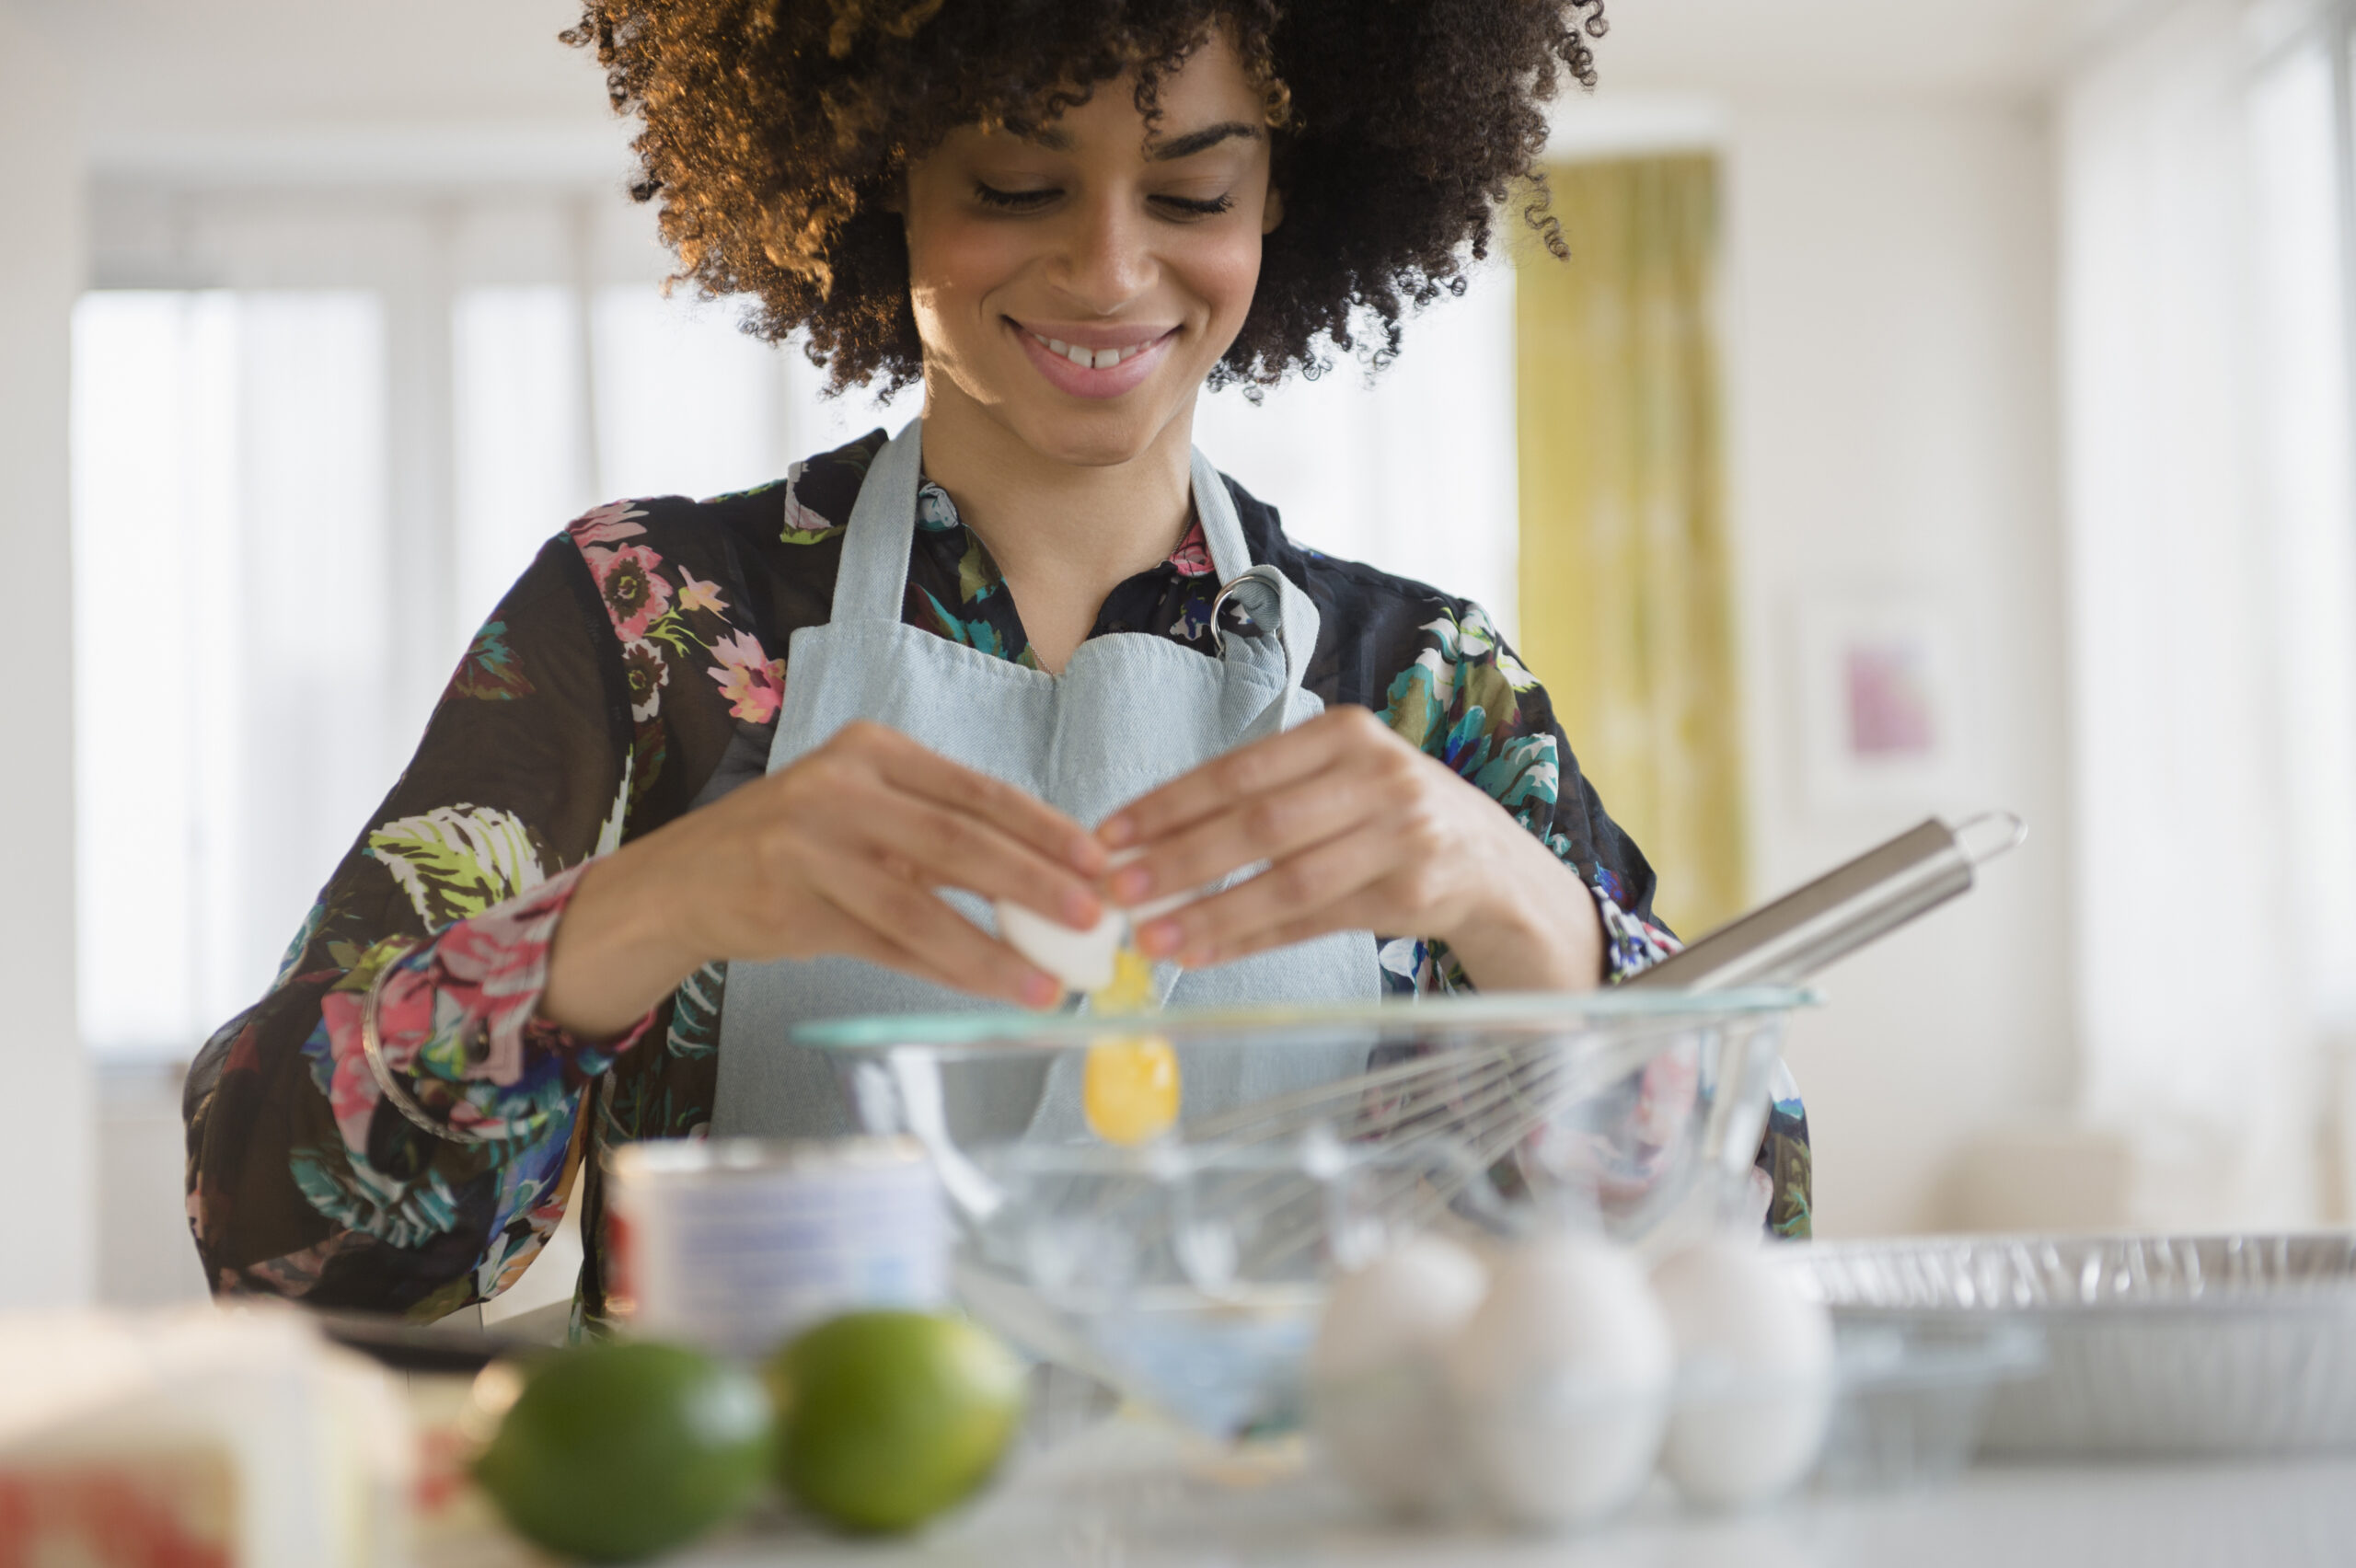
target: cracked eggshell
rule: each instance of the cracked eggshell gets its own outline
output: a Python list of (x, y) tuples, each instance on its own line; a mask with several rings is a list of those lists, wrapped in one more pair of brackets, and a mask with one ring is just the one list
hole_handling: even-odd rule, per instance
[(1642, 1268), (1626, 1251), (1600, 1239), (1565, 1237), (1538, 1240), (1514, 1254), (1496, 1272), (1486, 1298), (1451, 1341), (1447, 1362), (1461, 1454), (1471, 1482), (1506, 1520), (1526, 1528), (1560, 1529), (1599, 1522), (1626, 1505), (1650, 1479), (1666, 1425), (1675, 1355), (1670, 1332)]
[(1828, 1309), (1804, 1295), (1791, 1274), (1755, 1239), (1727, 1237), (1705, 1241), (1675, 1253), (1656, 1268), (1652, 1279), (1677, 1343), (1679, 1390), (1662, 1458), (1663, 1468), (1686, 1500), (1702, 1507), (1730, 1509), (1763, 1504), (1799, 1482), (1815, 1464), (1825, 1435), (1833, 1391), (1834, 1342)]
[(1092, 928), (1082, 932), (1009, 901), (997, 901), (995, 907), (999, 930), (1011, 946), (1071, 990), (1089, 994), (1112, 984), (1115, 954), (1127, 935), (1128, 921), (1121, 911), (1108, 907)]
[(1449, 1343), (1479, 1306), (1488, 1287), (1487, 1269), (1471, 1251), (1442, 1238), (1426, 1234), (1334, 1282), (1308, 1364), (1312, 1427), (1339, 1473), (1369, 1501), (1388, 1511), (1408, 1515), (1431, 1513), (1450, 1500), (1457, 1476), (1442, 1355)]

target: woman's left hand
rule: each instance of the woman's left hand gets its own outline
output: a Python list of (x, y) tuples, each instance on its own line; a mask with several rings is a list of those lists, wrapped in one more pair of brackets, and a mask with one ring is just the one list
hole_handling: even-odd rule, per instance
[(1130, 907), (1209, 885), (1238, 869), (1265, 861), (1266, 869), (1225, 892), (1190, 903), (1139, 926), (1137, 943), (1147, 957), (1174, 957), (1189, 969), (1208, 966), (1340, 930), (1361, 929), (1446, 940), (1475, 985), (1491, 990), (1591, 990), (1602, 981), (1603, 941), (1598, 909), (1575, 873), (1484, 791), (1402, 738), (1365, 708), (1345, 707), (1213, 760), (1114, 813), (1097, 831), (1108, 849), (1143, 852), (1107, 878), (1113, 901)]

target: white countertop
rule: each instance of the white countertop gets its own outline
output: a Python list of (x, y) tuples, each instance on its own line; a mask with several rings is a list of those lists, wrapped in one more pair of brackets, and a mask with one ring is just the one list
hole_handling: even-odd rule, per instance
[(1381, 1564), (1403, 1568), (1496, 1568), (1543, 1563), (1601, 1568), (1666, 1568), (1723, 1563), (1759, 1568), (1812, 1565), (2058, 1565), (2296, 1564), (2356, 1562), (2356, 1456), (2274, 1463), (1976, 1468), (1945, 1487), (1899, 1494), (1798, 1497), (1764, 1514), (1731, 1518), (1693, 1517), (1657, 1485), (1628, 1516), (1588, 1535), (1547, 1539), (1383, 1526), (1327, 1478), (1282, 1458), (1253, 1464), (1220, 1458), (1142, 1421), (1119, 1419), (1032, 1457), (982, 1504), (911, 1541), (849, 1543), (783, 1524), (707, 1546), (678, 1560), (678, 1568), (1230, 1568), (1261, 1565)]

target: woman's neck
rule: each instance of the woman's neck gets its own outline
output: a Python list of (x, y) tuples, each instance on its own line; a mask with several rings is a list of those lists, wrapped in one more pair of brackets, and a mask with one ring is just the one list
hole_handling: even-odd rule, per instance
[(941, 376), (929, 386), (922, 455), (927, 477), (951, 495), (964, 524), (983, 540), (1003, 576), (1040, 666), (1058, 674), (1090, 630), (1113, 587), (1165, 559), (1183, 537), (1191, 515), (1191, 409), (1170, 423), (1143, 453), (1118, 464), (1089, 465), (1063, 461), (1043, 454)]

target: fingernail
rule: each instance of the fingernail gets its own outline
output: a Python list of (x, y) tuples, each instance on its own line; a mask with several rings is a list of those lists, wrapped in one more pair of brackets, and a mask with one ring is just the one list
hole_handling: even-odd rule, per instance
[(1062, 992), (1059, 982), (1043, 972), (1033, 971), (1022, 982), (1021, 993), (1023, 1005), (1036, 1009), (1051, 1008), (1060, 999)]
[(1118, 814), (1102, 823), (1097, 830), (1097, 837), (1105, 846), (1115, 848), (1124, 847), (1134, 841), (1137, 832), (1134, 821), (1124, 814)]
[(1157, 920), (1149, 923), (1136, 932), (1137, 946), (1146, 956), (1159, 958), (1172, 952), (1179, 945), (1182, 934), (1174, 920)]
[(1132, 865), (1115, 873), (1110, 887), (1116, 901), (1126, 904), (1134, 904), (1146, 898), (1152, 891), (1153, 880), (1149, 870), (1142, 865)]
[(1062, 902), (1062, 913), (1064, 923), (1075, 929), (1084, 931), (1092, 929), (1102, 916), (1101, 903), (1092, 894), (1081, 889), (1073, 889), (1065, 894)]

